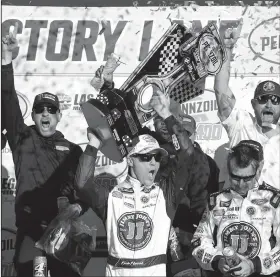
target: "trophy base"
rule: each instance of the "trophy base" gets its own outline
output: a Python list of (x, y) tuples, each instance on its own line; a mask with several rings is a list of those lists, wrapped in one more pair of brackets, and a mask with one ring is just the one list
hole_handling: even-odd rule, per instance
[(98, 137), (102, 140), (102, 145), (99, 150), (107, 157), (113, 161), (118, 162), (123, 162), (123, 156), (119, 148), (117, 143), (107, 119), (107, 115), (110, 114), (109, 109), (108, 112), (106, 106), (101, 104), (100, 102), (95, 100), (94, 98), (89, 101), (81, 104), (81, 108), (88, 124), (89, 128), (95, 132)]

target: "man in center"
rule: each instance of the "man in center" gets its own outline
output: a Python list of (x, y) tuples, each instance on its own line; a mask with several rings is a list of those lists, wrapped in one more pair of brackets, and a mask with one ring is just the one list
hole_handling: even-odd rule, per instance
[(93, 133), (89, 132), (89, 142), (84, 153), (80, 159), (75, 182), (78, 194), (83, 200), (89, 204), (106, 225), (109, 257), (107, 261), (106, 276), (166, 276), (166, 254), (171, 224), (177, 207), (183, 197), (185, 184), (187, 184), (193, 164), (193, 156), (194, 148), (189, 138), (189, 134), (171, 114), (169, 110), (171, 100), (158, 91), (151, 102), (155, 111), (163, 118), (170, 133), (177, 142), (178, 146), (176, 168), (174, 174), (163, 177), (156, 183), (155, 178), (159, 169), (161, 160), (168, 155), (166, 150), (160, 147), (156, 139), (149, 135), (145, 134), (139, 136), (139, 141), (130, 152), (127, 158), (129, 169), (126, 180), (114, 187), (100, 186), (94, 181), (94, 175), (96, 154), (102, 143)]

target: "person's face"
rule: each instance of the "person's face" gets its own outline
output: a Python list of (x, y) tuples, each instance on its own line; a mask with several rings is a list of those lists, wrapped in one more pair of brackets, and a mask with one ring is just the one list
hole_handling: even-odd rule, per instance
[(168, 142), (172, 140), (170, 135), (167, 129), (166, 125), (164, 121), (161, 117), (156, 117), (154, 121), (154, 124), (155, 130), (164, 140)]
[(128, 161), (131, 168), (132, 177), (136, 178), (139, 182), (145, 186), (149, 186), (153, 184), (160, 165), (160, 163), (159, 159), (161, 158), (160, 154), (154, 153), (150, 153), (146, 154), (139, 154), (131, 156), (129, 160)]
[(229, 175), (230, 185), (231, 189), (232, 189), (241, 195), (246, 195), (249, 190), (254, 188), (255, 187), (259, 177), (258, 170), (258, 169), (254, 163), (255, 162), (251, 162), (247, 167), (243, 168), (239, 168), (236, 163), (236, 159), (232, 158), (229, 164)]
[(280, 116), (280, 97), (272, 95), (266, 95), (259, 97), (256, 99), (252, 99), (252, 106), (254, 110), (257, 122), (260, 126), (266, 126), (266, 124), (277, 124), (278, 121)]
[(61, 118), (61, 114), (57, 108), (51, 105), (41, 105), (35, 107), (32, 112), (32, 118), (34, 122), (37, 129), (42, 136), (47, 137), (48, 137), (54, 134), (56, 130), (56, 127)]

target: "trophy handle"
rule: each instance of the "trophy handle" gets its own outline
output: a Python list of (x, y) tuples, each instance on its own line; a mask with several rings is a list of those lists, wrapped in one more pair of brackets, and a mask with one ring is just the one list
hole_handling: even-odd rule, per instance
[(112, 122), (110, 112), (106, 106), (99, 101), (95, 99), (91, 99), (81, 105), (81, 108), (88, 124), (89, 128), (96, 132), (97, 136), (101, 139), (102, 143), (100, 150), (105, 156), (112, 160), (116, 162), (123, 162), (123, 156), (119, 149), (119, 148), (114, 137), (117, 134), (114, 134), (114, 128), (112, 131), (110, 122)]

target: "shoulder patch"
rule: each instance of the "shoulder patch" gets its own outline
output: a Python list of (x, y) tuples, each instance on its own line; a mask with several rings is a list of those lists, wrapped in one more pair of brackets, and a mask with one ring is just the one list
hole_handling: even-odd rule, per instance
[(268, 190), (273, 192), (280, 193), (280, 190), (279, 190), (276, 188), (264, 182), (263, 181), (262, 185), (259, 186), (259, 189), (262, 190)]
[(208, 200), (209, 204), (208, 202), (209, 206), (209, 209), (210, 211), (214, 209), (213, 208), (216, 206), (217, 202), (216, 204), (216, 199), (218, 196), (219, 195), (225, 192), (229, 192), (231, 190), (225, 189), (227, 190), (224, 190), (210, 194), (209, 201)]
[(276, 188), (271, 186), (264, 182), (263, 183), (263, 184), (259, 186), (259, 190), (266, 190), (272, 192), (272, 196), (270, 200), (270, 204), (275, 208), (277, 208), (279, 206), (280, 202), (280, 190), (276, 189)]
[(112, 196), (118, 198), (122, 199), (123, 198), (123, 194), (119, 191), (113, 191), (112, 194)]
[(56, 150), (63, 151), (69, 151), (70, 150), (69, 147), (61, 145), (56, 145), (55, 148)]
[(131, 194), (135, 192), (134, 191), (133, 188), (119, 187), (118, 190), (123, 193)]
[(222, 201), (221, 199), (220, 203), (220, 207), (226, 207), (226, 208), (230, 207), (232, 200), (232, 199), (228, 201)]

